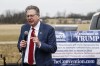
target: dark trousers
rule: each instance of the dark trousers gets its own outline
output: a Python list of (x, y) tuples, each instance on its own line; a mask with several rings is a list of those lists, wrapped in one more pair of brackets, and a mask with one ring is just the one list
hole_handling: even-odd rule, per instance
[(35, 65), (30, 65), (27, 63), (23, 63), (23, 66), (37, 66)]

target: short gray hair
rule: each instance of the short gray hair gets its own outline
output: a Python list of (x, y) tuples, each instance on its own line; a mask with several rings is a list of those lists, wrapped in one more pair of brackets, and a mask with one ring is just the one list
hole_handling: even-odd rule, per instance
[(25, 12), (26, 12), (31, 9), (34, 9), (36, 11), (37, 15), (40, 15), (40, 11), (38, 7), (37, 6), (29, 5), (31, 6), (27, 6), (25, 10)]

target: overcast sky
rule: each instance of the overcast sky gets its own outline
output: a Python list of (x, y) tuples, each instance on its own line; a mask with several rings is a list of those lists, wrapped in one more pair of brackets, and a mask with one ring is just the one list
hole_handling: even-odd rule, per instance
[(0, 0), (0, 14), (5, 13), (5, 11), (9, 10), (14, 11), (19, 11), (17, 12), (24, 11), (25, 8), (29, 5), (35, 5), (39, 7), (41, 12), (42, 17), (43, 16), (46, 15), (47, 12), (49, 16), (55, 16), (58, 11), (61, 12), (67, 11), (66, 12), (66, 14), (72, 13), (87, 14), (89, 12), (98, 11), (96, 10), (100, 9), (100, 0)]

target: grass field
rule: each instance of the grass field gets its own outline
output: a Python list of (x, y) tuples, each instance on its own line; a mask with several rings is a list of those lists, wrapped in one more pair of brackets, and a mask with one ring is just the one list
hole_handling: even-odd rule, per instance
[(17, 41), (18, 39), (18, 37), (20, 30), (21, 25), (14, 24), (8, 25), (10, 24), (6, 25), (0, 25), (0, 41)]
[(89, 25), (91, 24), (78, 24), (78, 31), (80, 31), (83, 30), (81, 31), (88, 30), (89, 30)]
[[(2, 24), (1, 26), (0, 24), (0, 54), (4, 54), (2, 55), (6, 57), (6, 62), (8, 63), (12, 63), (17, 62), (17, 61), (20, 57), (20, 55), (17, 48), (17, 44), (18, 38), (20, 31), (21, 25), (15, 24), (10, 24), (6, 25)], [(77, 24), (78, 26), (78, 31), (83, 30), (89, 30), (89, 24)], [(6, 45), (6, 42), (11, 42), (14, 41), (16, 42), (13, 44), (7, 43)], [(2, 59), (0, 59), (0, 63), (2, 64), (3, 63)], [(4, 42), (4, 44), (1, 43)]]
[[(20, 55), (17, 48), (17, 42), (20, 30), (21, 25), (13, 24), (10, 24), (6, 25), (0, 25), (0, 54), (1, 54), (6, 57), (6, 63), (16, 63), (20, 57)], [(0, 57), (0, 64), (3, 64), (3, 61)], [(11, 42), (14, 41), (16, 42), (14, 44), (8, 43), (6, 42)], [(3, 41), (3, 45), (2, 43)], [(6, 45), (6, 43), (7, 43), (7, 44)]]

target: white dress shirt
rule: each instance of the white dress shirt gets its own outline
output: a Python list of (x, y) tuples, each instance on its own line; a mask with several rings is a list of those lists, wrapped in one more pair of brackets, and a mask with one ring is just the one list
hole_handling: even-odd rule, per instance
[[(29, 50), (30, 40), (32, 29), (32, 27), (31, 27), (28, 34), (27, 45), (24, 58), (24, 63), (28, 63), (28, 56)], [(37, 25), (34, 27), (35, 31), (35, 35), (38, 36), (39, 29), (40, 25), (40, 20)], [(34, 62), (33, 64), (36, 64), (35, 57), (35, 50), (36, 44), (34, 44), (34, 52), (33, 56)]]

